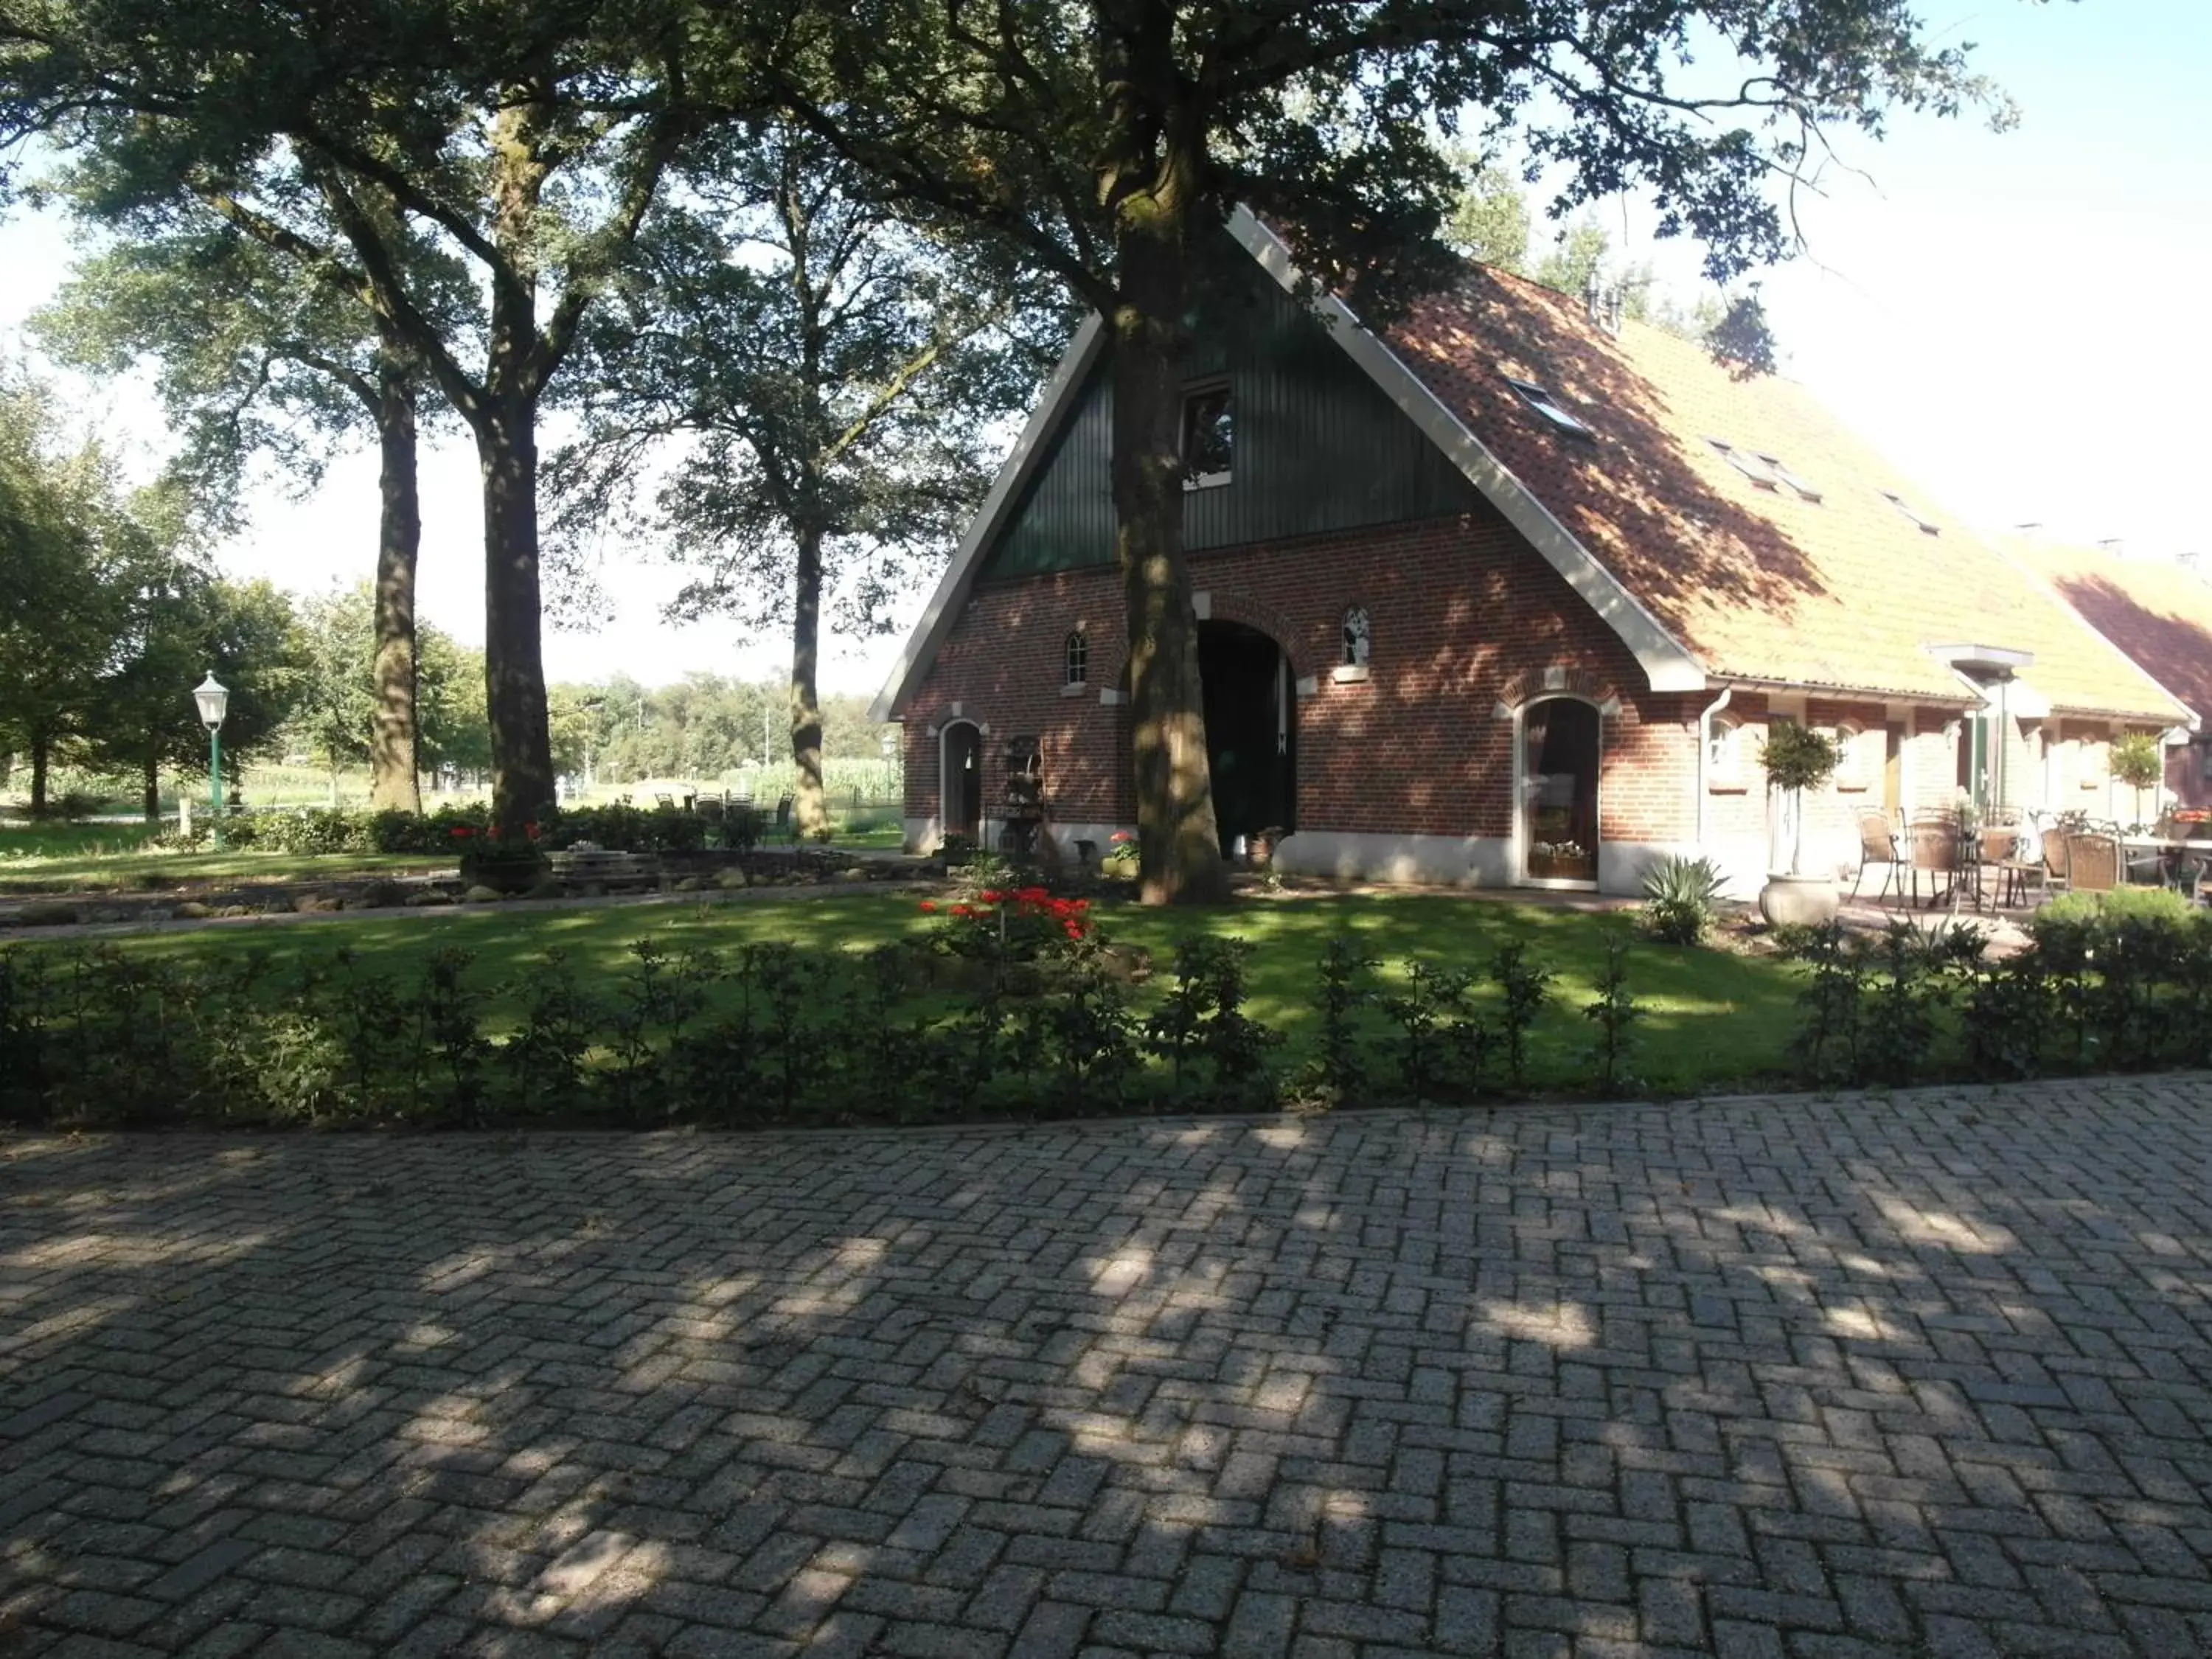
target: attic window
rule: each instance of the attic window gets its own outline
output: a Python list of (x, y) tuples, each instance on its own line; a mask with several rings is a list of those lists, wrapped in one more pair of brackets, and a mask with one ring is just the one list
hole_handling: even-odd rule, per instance
[(1593, 429), (1565, 408), (1551, 392), (1538, 385), (1509, 378), (1508, 383), (1528, 405), (1559, 429), (1585, 437), (1595, 436)]
[(1185, 469), (1185, 489), (1195, 489), (1225, 484), (1231, 480), (1233, 455), (1233, 406), (1231, 388), (1226, 383), (1216, 383), (1188, 390), (1183, 398), (1181, 428), (1181, 453)]
[(1939, 526), (1925, 519), (1898, 494), (1886, 490), (1881, 492), (1884, 498), (1902, 515), (1912, 522), (1922, 532), (1931, 536), (1940, 533)]

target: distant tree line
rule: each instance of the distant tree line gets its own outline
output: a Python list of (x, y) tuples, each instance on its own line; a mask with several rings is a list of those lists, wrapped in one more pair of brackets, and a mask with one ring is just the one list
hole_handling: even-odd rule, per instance
[[(99, 442), (67, 438), (67, 423), (46, 388), (19, 376), (0, 382), (0, 783), (24, 794), (34, 816), (52, 806), (51, 781), (59, 766), (126, 784), (154, 819), (163, 790), (206, 778), (210, 748), (190, 693), (210, 672), (230, 691), (222, 733), (226, 756), (236, 761), (302, 760), (339, 775), (377, 769), (389, 665), (380, 599), (371, 582), (307, 597), (220, 576), (208, 560), (205, 527), (176, 480), (132, 489)], [(627, 678), (548, 687), (551, 754), (560, 774), (617, 783), (652, 777), (717, 780), (747, 766), (787, 763), (787, 687), (702, 673), (653, 689)], [(410, 738), (405, 752), (422, 779), (478, 783), (495, 768), (483, 653), (410, 616)], [(881, 742), (860, 697), (819, 698), (820, 754), (831, 758), (878, 758)]]

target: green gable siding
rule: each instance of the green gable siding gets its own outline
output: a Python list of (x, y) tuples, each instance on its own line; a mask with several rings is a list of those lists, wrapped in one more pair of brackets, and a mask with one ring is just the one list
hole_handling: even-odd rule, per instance
[[(1231, 483), (1186, 494), (1184, 533), (1190, 551), (1458, 514), (1476, 505), (1476, 490), (1346, 356), (1328, 330), (1240, 254), (1236, 291), (1212, 295), (1201, 307), (1188, 376), (1194, 380), (1226, 374), (1233, 392), (1235, 462)], [(982, 567), (981, 580), (1019, 577), (1113, 562), (1109, 364), (1102, 357)]]

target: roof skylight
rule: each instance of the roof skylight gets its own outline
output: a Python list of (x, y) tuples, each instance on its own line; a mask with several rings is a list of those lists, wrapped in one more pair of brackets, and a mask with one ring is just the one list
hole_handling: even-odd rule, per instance
[(1930, 535), (1940, 534), (1940, 527), (1925, 518), (1895, 492), (1882, 490), (1881, 495), (1899, 514), (1910, 520), (1923, 533)]
[(1719, 439), (1708, 437), (1707, 443), (1717, 453), (1747, 477), (1758, 487), (1771, 490), (1779, 490), (1779, 480), (1763, 458), (1739, 449)]
[(1762, 453), (1758, 457), (1778, 479), (1807, 501), (1817, 503), (1822, 500), (1822, 492), (1797, 475), (1776, 455)]
[(1594, 430), (1589, 426), (1564, 407), (1561, 402), (1545, 388), (1534, 384), (1509, 378), (1508, 384), (1535, 410), (1556, 428), (1582, 436), (1595, 436)]
[(1743, 450), (1717, 438), (1707, 438), (1710, 446), (1759, 488), (1780, 493), (1784, 488), (1804, 501), (1818, 503), (1822, 498), (1822, 492), (1795, 473), (1778, 456), (1771, 453)]

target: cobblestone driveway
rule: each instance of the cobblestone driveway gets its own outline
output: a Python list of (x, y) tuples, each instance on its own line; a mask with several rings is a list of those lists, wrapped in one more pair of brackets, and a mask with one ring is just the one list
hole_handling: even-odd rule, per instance
[(878, 1653), (968, 1659), (1089, 1653), (1647, 1655), (2203, 1654), (2212, 1650), (2212, 1079), (1856, 1100), (1054, 1128), (1009, 1133), (0, 1141), (0, 1648), (27, 1653)]

